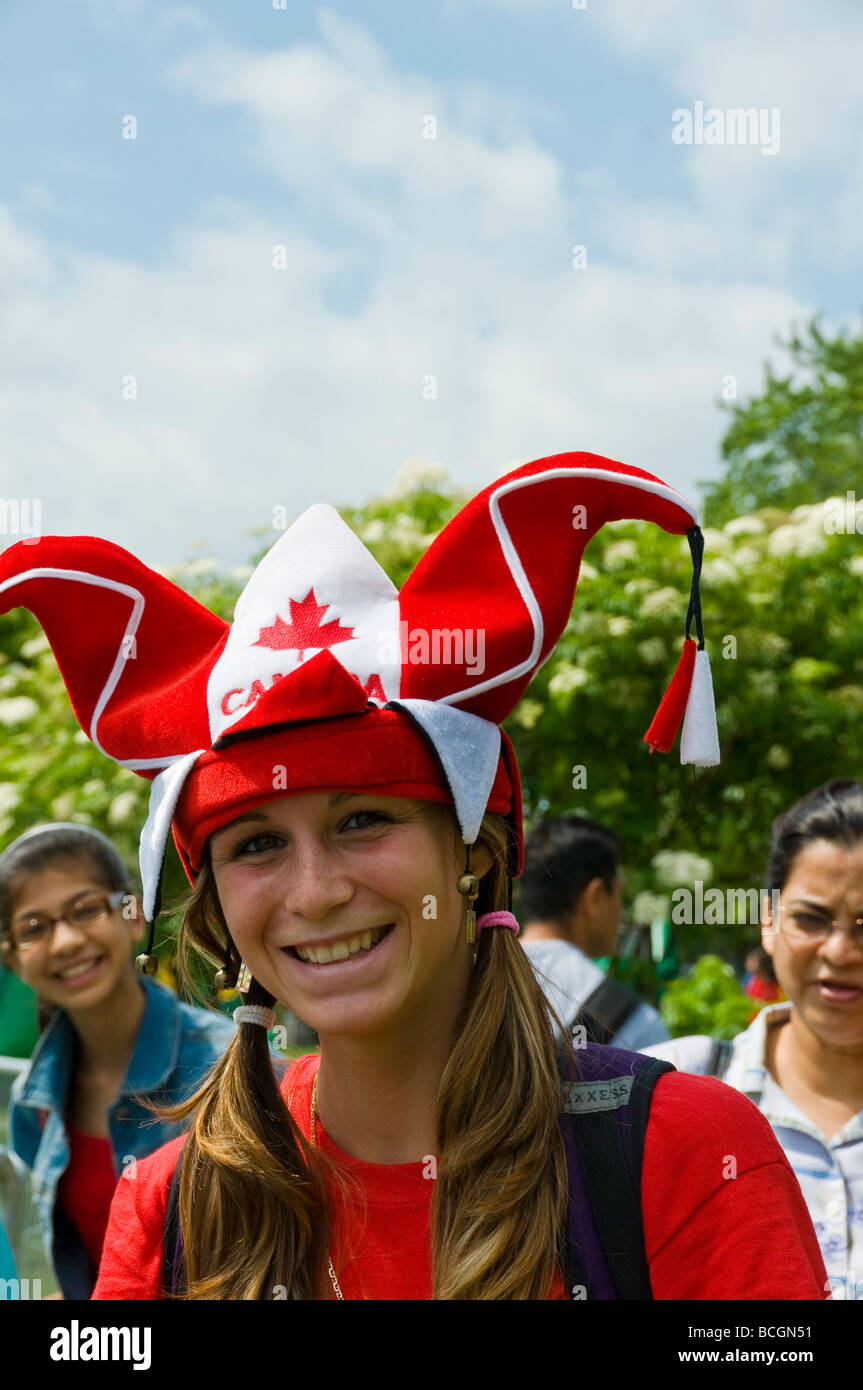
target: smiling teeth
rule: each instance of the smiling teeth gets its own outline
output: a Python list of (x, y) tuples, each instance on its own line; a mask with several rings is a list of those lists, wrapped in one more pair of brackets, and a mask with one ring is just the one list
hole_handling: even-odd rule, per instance
[(330, 963), (347, 959), (363, 951), (368, 951), (379, 941), (386, 931), (386, 927), (375, 928), (329, 945), (295, 947), (297, 954), (303, 961), (320, 964)]
[(61, 972), (59, 976), (62, 979), (67, 979), (74, 978), (92, 969), (98, 963), (95, 959)]

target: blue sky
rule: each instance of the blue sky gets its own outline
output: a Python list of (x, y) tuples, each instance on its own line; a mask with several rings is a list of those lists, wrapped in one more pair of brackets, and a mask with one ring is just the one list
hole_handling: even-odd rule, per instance
[[(460, 486), (477, 489), (522, 460), (568, 449), (590, 449), (649, 469), (696, 498), (698, 479), (716, 474), (723, 418), (716, 404), (724, 377), (734, 375), (741, 396), (760, 387), (765, 356), (782, 363), (773, 337), (819, 308), (833, 325), (859, 320), (860, 150), (862, 11), (838, 0), (816, 6), (800, 1), (586, 0), (437, 0), (316, 5), (84, 0), (77, 6), (7, 4), (0, 13), (4, 161), (0, 190), (0, 497), (39, 497), (43, 532), (102, 534), (160, 566), (203, 551), (240, 565), (252, 549), (248, 528), (269, 524), (274, 506), (296, 514), (316, 500), (358, 502), (389, 487), (407, 460), (443, 463)], [(671, 139), (672, 111), (695, 103), (779, 110), (780, 149), (771, 157), (754, 145), (677, 146)], [(573, 245), (587, 246), (587, 267), (572, 268)], [(122, 139), (124, 116), (136, 117), (137, 139)], [(425, 117), (436, 118), (436, 139), (423, 139)], [(123, 399), (123, 379), (133, 376), (136, 397)]]

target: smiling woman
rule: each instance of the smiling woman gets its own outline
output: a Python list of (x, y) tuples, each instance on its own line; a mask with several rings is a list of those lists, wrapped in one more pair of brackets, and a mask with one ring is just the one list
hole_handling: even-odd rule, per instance
[[(748, 1029), (733, 1041), (722, 1072), (726, 1082), (744, 1092), (769, 1119), (802, 1187), (819, 1238), (833, 1296), (863, 1300), (863, 1286), (857, 1276), (863, 1267), (863, 1029), (863, 783), (839, 777), (809, 792), (774, 822), (767, 872), (769, 891), (763, 911), (762, 940), (787, 1001), (761, 1010)], [(693, 1036), (644, 1050), (690, 1071), (705, 1072), (716, 1055), (708, 1038)]]
[[(147, 1099), (185, 1096), (225, 1047), (232, 1031), (226, 1021), (180, 1004), (158, 984), (136, 978), (131, 950), (140, 932), (140, 916), (129, 873), (112, 844), (98, 832), (80, 824), (51, 824), (26, 831), (0, 855), (0, 946), (4, 963), (38, 994), (41, 1037), (28, 1069), (15, 1080), (8, 1117), (11, 1147), (30, 1168), (45, 1241), (64, 1298), (88, 1297), (95, 1283), (111, 1200), (122, 1165), (150, 1153), (178, 1130), (165, 1119), (154, 1126)], [(161, 1037), (161, 1060), (153, 1044)]]
[[(190, 1129), (139, 1166), (135, 1183), (118, 1184), (95, 1298), (348, 1299), (817, 1298), (824, 1266), (792, 1174), (767, 1125), (745, 1101), (714, 1081), (677, 1076), (669, 1066), (605, 1047), (555, 1050), (552, 1015), (517, 934), (510, 893), (524, 861), (520, 783), (512, 747), (500, 726), (566, 627), (585, 543), (603, 521), (634, 514), (688, 539), (695, 566), (681, 662), (645, 741), (667, 752), (685, 715), (683, 758), (707, 766), (719, 759), (698, 588), (703, 541), (690, 503), (656, 477), (594, 454), (563, 454), (526, 464), (489, 486), (438, 535), (400, 593), (331, 508), (314, 506), (286, 532), (252, 574), (230, 629), (131, 556), (102, 542), (50, 538), (38, 563), (18, 547), (0, 557), (0, 589), (31, 605), (45, 626), (90, 736), (154, 783), (140, 854), (149, 940), (138, 962), (151, 972), (162, 857), (170, 829), (193, 888), (180, 931), (181, 960), (200, 953), (244, 995), (235, 1042), (194, 1096), (164, 1113)], [(276, 1001), (287, 1005), (320, 1034), (320, 1055), (298, 1058), (278, 1085), (266, 1044)], [(397, 638), (418, 629), (483, 634), (483, 672), (458, 643), (462, 661), (416, 663)], [(66, 584), (93, 583), (86, 625), (69, 644)], [(733, 1142), (737, 1182), (726, 1183), (723, 1162)], [(224, 697), (241, 689), (257, 694), (239, 707)], [(120, 657), (134, 631), (137, 661)]]
[[(439, 1052), (448, 1045), (469, 979), (471, 960), (457, 941), (462, 905), (456, 886), (464, 855), (455, 818), (446, 808), (434, 804), (357, 794), (306, 793), (263, 804), (257, 832), (235, 823), (212, 837), (212, 882), (232, 931), (232, 940), (254, 976), (270, 994), (284, 1002), (320, 1034), (385, 1030), (389, 1017), (412, 1018), (428, 1049)], [(489, 853), (480, 842), (473, 867), (482, 875), (488, 869)]]

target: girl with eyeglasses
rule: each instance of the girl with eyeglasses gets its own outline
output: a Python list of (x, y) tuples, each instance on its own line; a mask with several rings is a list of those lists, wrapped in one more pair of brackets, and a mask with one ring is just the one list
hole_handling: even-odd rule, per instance
[(10, 1146), (33, 1172), (33, 1193), (62, 1297), (88, 1299), (95, 1283), (110, 1205), (119, 1177), (134, 1177), (137, 1162), (178, 1132), (180, 1125), (155, 1118), (146, 1100), (179, 1101), (193, 1090), (233, 1036), (233, 1027), (226, 1017), (180, 1003), (168, 989), (135, 973), (132, 949), (141, 932), (141, 918), (128, 871), (111, 842), (99, 833), (79, 824), (54, 824), (27, 830), (0, 857), (0, 946), (3, 962), (34, 990), (39, 1000), (40, 1039), (28, 1068), (13, 1084), (9, 1115)]
[(727, 1083), (748, 1095), (770, 1122), (800, 1182), (820, 1244), (833, 1297), (863, 1300), (863, 782), (836, 778), (803, 797), (774, 822), (767, 872), (768, 887), (762, 921), (762, 940), (787, 1001), (763, 1008), (747, 1029), (722, 1051), (707, 1037), (687, 1037), (643, 1049), (644, 1053), (672, 1061), (680, 1070), (722, 1076)]

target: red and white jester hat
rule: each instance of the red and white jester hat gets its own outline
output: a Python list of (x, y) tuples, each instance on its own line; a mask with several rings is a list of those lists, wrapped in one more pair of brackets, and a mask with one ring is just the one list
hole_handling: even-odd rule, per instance
[[(431, 544), (400, 592), (334, 508), (319, 503), (302, 514), (261, 560), (240, 597), (230, 626), (121, 547), (94, 537), (50, 537), (17, 543), (0, 555), (0, 613), (21, 604), (35, 613), (50, 641), (80, 724), (98, 749), (153, 783), (140, 852), (145, 917), (150, 923), (158, 912), (161, 869), (170, 827), (188, 875), (193, 882), (209, 835), (236, 816), (283, 791), (358, 790), (453, 804), (465, 845), (475, 842), (486, 809), (508, 816), (514, 832), (513, 873), (522, 870), (521, 789), (511, 744), (499, 727), (539, 667), (549, 658), (569, 619), (584, 546), (606, 521), (641, 517), (690, 540), (694, 573), (681, 662), (646, 738), (654, 750), (669, 751), (685, 712), (681, 760), (707, 766), (720, 761), (710, 671), (701, 626), (698, 586), (703, 542), (693, 506), (675, 490), (645, 471), (587, 453), (565, 453), (527, 463), (490, 485), (459, 512)], [(694, 617), (699, 644), (688, 638)]]

